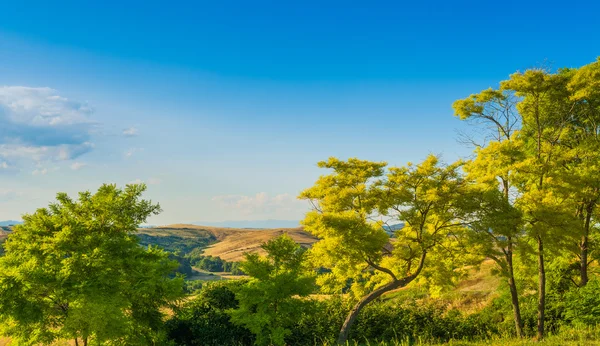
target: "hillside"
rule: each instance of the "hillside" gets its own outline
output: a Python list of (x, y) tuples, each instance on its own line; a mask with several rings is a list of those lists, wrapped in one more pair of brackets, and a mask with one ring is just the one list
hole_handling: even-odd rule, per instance
[(206, 247), (204, 254), (208, 256), (215, 256), (227, 261), (235, 262), (242, 260), (244, 252), (257, 252), (262, 253), (260, 247), (264, 242), (286, 233), (298, 243), (305, 247), (311, 246), (317, 239), (299, 228), (261, 229), (250, 229), (224, 228), (183, 224), (175, 224), (153, 228), (143, 228), (138, 231), (143, 244), (153, 243), (171, 251), (178, 249), (186, 252), (192, 247)]

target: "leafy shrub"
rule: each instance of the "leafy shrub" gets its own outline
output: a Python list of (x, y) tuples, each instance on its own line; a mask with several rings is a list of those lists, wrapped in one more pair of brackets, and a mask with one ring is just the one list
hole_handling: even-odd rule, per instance
[(174, 316), (166, 322), (167, 338), (175, 345), (187, 346), (204, 345), (249, 345), (253, 343), (253, 335), (247, 329), (232, 324), (226, 310), (238, 308), (238, 303), (231, 287), (242, 284), (240, 281), (230, 282), (218, 282), (206, 283), (197, 297), (187, 303), (175, 312)]
[(565, 317), (570, 320), (575, 324), (592, 325), (596, 325), (600, 324), (600, 280), (594, 279), (588, 282), (586, 286), (571, 290), (565, 295)]

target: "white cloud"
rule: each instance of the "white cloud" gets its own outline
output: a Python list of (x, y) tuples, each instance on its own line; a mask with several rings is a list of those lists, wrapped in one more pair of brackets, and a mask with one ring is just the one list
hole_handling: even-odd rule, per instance
[(36, 162), (46, 161), (67, 160), (72, 159), (84, 154), (93, 149), (93, 145), (90, 141), (92, 131), (95, 125), (90, 119), (93, 109), (85, 103), (70, 100), (59, 95), (56, 90), (48, 88), (36, 88), (13, 86), (0, 87), (0, 158), (11, 158), (18, 162), (22, 160), (32, 160)]
[(0, 88), (0, 103), (9, 110), (9, 114), (8, 118), (14, 122), (37, 126), (54, 126), (63, 125), (86, 124), (90, 123), (88, 116), (94, 111), (85, 103), (70, 100), (58, 95), (56, 90), (46, 87), (42, 88), (38, 88), (15, 86), (5, 86)]
[(32, 172), (32, 175), (46, 175), (48, 173), (48, 169), (44, 168), (40, 168), (35, 170)]
[(128, 184), (140, 184), (144, 183), (148, 185), (157, 185), (161, 183), (162, 182), (160, 179), (156, 178), (149, 178), (145, 181), (139, 178), (129, 182)]
[(49, 161), (62, 161), (76, 158), (92, 150), (94, 146), (91, 142), (85, 142), (80, 144), (64, 144), (52, 146), (19, 145), (17, 144), (0, 144), (0, 157), (16, 159), (28, 159), (36, 162)]
[(127, 158), (125, 159), (130, 158), (137, 153), (143, 151), (143, 148), (130, 148), (124, 152), (124, 157)]
[(139, 134), (139, 130), (135, 127), (129, 127), (131, 128), (124, 129), (122, 132), (123, 135), (127, 137), (134, 137), (138, 135)]
[(157, 185), (161, 183), (162, 181), (161, 179), (157, 178), (148, 178), (147, 180), (147, 184), (150, 185)]
[(79, 170), (87, 166), (87, 164), (85, 163), (79, 162), (75, 162), (69, 166), (73, 170)]
[(6, 189), (4, 190), (0, 190), (0, 203), (10, 201), (22, 195), (22, 193), (15, 190), (10, 189)]
[(234, 209), (245, 215), (258, 214), (264, 215), (269, 213), (274, 215), (281, 214), (298, 213), (306, 210), (308, 206), (302, 201), (300, 201), (293, 196), (287, 193), (281, 194), (271, 197), (265, 192), (260, 192), (253, 196), (241, 195), (222, 195), (213, 197), (212, 201), (216, 202), (220, 207), (227, 209)]

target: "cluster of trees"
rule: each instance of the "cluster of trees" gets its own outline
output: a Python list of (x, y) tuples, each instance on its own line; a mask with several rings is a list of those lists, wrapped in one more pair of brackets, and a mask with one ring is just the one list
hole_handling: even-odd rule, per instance
[(183, 257), (188, 254), (205, 248), (216, 241), (216, 237), (208, 231), (197, 230), (195, 233), (193, 238), (174, 235), (160, 235), (140, 234), (136, 235), (139, 237), (141, 245), (146, 247), (151, 246), (158, 246), (169, 252), (173, 253), (181, 257)]
[(200, 248), (196, 248), (185, 256), (190, 261), (191, 265), (210, 272), (228, 272), (234, 275), (244, 275), (244, 272), (240, 268), (239, 262), (231, 262), (224, 260), (219, 257), (215, 256), (208, 256), (202, 255), (202, 251)]
[[(431, 284), (448, 284), (468, 264), (491, 258), (498, 266), (498, 273), (507, 279), (511, 294), (516, 335), (523, 336), (523, 323), (520, 310), (520, 294), (515, 277), (515, 261), (536, 261), (537, 275), (537, 338), (544, 338), (546, 305), (546, 268), (550, 260), (569, 264), (562, 277), (578, 287), (585, 287), (589, 280), (590, 263), (597, 259), (596, 244), (600, 193), (600, 60), (578, 69), (561, 69), (555, 72), (537, 68), (513, 74), (496, 89), (488, 89), (453, 104), (456, 115), (476, 127), (478, 135), (468, 139), (476, 146), (473, 160), (442, 164), (434, 155), (419, 164), (388, 168), (386, 162), (373, 162), (356, 159), (342, 160), (332, 158), (318, 165), (332, 172), (320, 177), (314, 186), (301, 193), (301, 198), (310, 200), (314, 208), (303, 221), (304, 228), (320, 239), (311, 251), (316, 264), (333, 270), (318, 278), (320, 284), (331, 292), (339, 292), (350, 279), (357, 301), (342, 326), (338, 342), (344, 343), (353, 324), (363, 307), (387, 292), (405, 286), (419, 278)], [(393, 220), (404, 222), (406, 226), (396, 232), (396, 239), (390, 241), (382, 226), (384, 221)]]

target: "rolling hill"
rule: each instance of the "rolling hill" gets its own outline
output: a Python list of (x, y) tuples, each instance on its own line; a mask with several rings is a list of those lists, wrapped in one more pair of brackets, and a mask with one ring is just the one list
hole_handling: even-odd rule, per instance
[(185, 251), (191, 247), (197, 246), (205, 248), (204, 254), (208, 256), (215, 256), (227, 261), (236, 262), (242, 260), (244, 252), (257, 252), (262, 253), (261, 245), (265, 242), (278, 236), (286, 233), (299, 244), (305, 247), (310, 247), (317, 239), (300, 228), (256, 229), (226, 228), (182, 224), (170, 225), (152, 228), (143, 228), (138, 231), (143, 245), (153, 243), (171, 251), (178, 249)]

